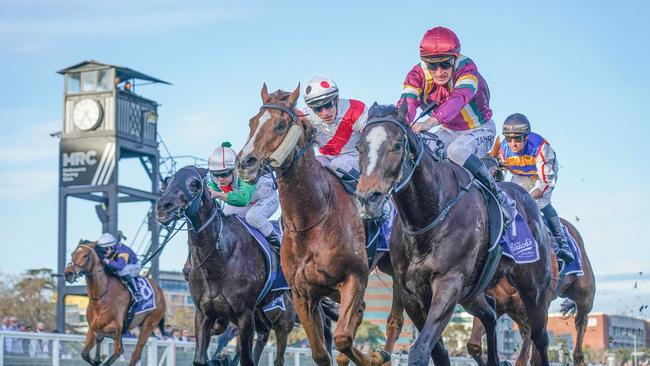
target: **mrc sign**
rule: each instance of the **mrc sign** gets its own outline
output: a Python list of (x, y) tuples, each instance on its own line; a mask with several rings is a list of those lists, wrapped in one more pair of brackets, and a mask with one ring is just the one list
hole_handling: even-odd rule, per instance
[(70, 140), (61, 142), (60, 155), (60, 186), (74, 186), (87, 185), (100, 186), (109, 184), (115, 181), (116, 151), (116, 145), (114, 141), (109, 141)]

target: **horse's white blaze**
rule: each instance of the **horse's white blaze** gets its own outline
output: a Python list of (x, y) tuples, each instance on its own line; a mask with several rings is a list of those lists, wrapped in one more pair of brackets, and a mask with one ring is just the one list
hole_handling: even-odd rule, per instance
[(267, 111), (266, 110), (258, 120), (258, 125), (253, 135), (246, 145), (244, 147), (242, 150), (243, 154), (245, 155), (249, 154), (253, 151), (254, 147), (254, 143), (257, 135), (265, 123), (270, 119), (271, 119), (271, 114)]
[(368, 155), (369, 161), (368, 168), (365, 175), (370, 175), (375, 168), (377, 164), (379, 157), (379, 149), (387, 137), (387, 133), (383, 126), (379, 125), (372, 129), (371, 130), (366, 137), (368, 144), (369, 150)]

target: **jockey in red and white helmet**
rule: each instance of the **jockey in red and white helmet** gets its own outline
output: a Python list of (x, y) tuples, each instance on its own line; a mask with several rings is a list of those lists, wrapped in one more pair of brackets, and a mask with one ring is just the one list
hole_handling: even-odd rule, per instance
[(428, 130), (436, 126), (440, 126), (435, 134), (445, 144), (447, 157), (458, 165), (463, 166), (495, 194), (501, 205), (506, 225), (513, 221), (516, 212), (513, 202), (496, 184), (489, 172), (480, 159), (490, 151), (496, 135), (496, 128), (489, 105), (489, 90), (486, 82), (480, 74), (474, 62), (460, 53), (461, 49), (460, 41), (454, 32), (444, 27), (435, 27), (425, 32), (420, 44), (420, 55), (421, 61), (410, 70), (405, 79), (402, 94), (397, 106), (407, 103), (408, 109), (407, 122), (412, 122), (415, 118), (418, 107), (424, 109), (428, 106), (435, 105), (426, 120), (412, 124), (413, 131), (417, 133)]
[(359, 177), (358, 154), (356, 147), (360, 134), (367, 121), (367, 106), (359, 100), (339, 98), (339, 90), (335, 82), (329, 78), (316, 76), (308, 82), (304, 92), (304, 99), (306, 104), (311, 110), (307, 117), (316, 130), (315, 142), (320, 153), (317, 159), (325, 166), (330, 168), (337, 176), (342, 177), (342, 173), (336, 170), (341, 169), (355, 177)]

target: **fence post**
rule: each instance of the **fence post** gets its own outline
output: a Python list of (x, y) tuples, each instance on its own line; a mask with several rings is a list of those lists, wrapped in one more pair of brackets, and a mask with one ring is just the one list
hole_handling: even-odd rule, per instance
[(169, 352), (167, 358), (167, 365), (165, 366), (175, 366), (176, 364), (176, 348), (175, 343), (174, 341), (170, 341)]
[(278, 350), (274, 350), (270, 348), (266, 348), (267, 352), (267, 366), (271, 366), (274, 365), (274, 352)]
[(4, 336), (1, 331), (0, 334), (0, 366), (3, 366), (4, 364)]
[(61, 350), (60, 344), (60, 340), (58, 339), (53, 339), (52, 342), (52, 366), (59, 366), (61, 357), (60, 356), (60, 348)]
[(294, 353), (294, 366), (300, 366), (300, 351)]
[(150, 338), (148, 342), (147, 343), (147, 365), (150, 366), (158, 366), (157, 353), (158, 355), (157, 349), (157, 345), (158, 343), (156, 338)]

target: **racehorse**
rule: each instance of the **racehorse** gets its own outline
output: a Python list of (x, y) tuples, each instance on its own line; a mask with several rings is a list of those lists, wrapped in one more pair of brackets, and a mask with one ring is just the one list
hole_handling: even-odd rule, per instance
[[(70, 283), (75, 282), (80, 276), (85, 276), (88, 295), (90, 301), (88, 305), (86, 315), (89, 328), (81, 355), (84, 360), (93, 365), (101, 364), (100, 353), (101, 343), (105, 337), (114, 338), (114, 350), (110, 358), (103, 365), (111, 365), (123, 353), (122, 336), (126, 319), (131, 303), (132, 296), (120, 279), (113, 275), (108, 274), (105, 266), (95, 249), (96, 242), (81, 240), (71, 256), (71, 263), (66, 267), (64, 272), (65, 280)], [(137, 344), (131, 356), (129, 365), (134, 366), (139, 361), (142, 349), (157, 325), (162, 332), (166, 306), (164, 296), (162, 291), (156, 282), (150, 279), (155, 298), (155, 309), (135, 315), (130, 324), (129, 329), (140, 326)], [(95, 359), (90, 358), (90, 351), (95, 345)]]
[[(324, 344), (322, 315), (316, 309), (323, 298), (332, 296), (340, 300), (340, 317), (334, 333), (335, 346), (340, 353), (336, 360), (341, 366), (351, 360), (359, 366), (379, 365), (390, 360), (390, 353), (383, 351), (372, 351), (368, 356), (354, 346), (353, 341), (362, 318), (365, 306), (363, 298), (369, 275), (369, 267), (365, 244), (364, 224), (357, 214), (353, 198), (345, 190), (338, 178), (316, 160), (313, 145), (315, 129), (307, 120), (296, 115), (294, 109), (300, 90), (300, 85), (291, 93), (279, 90), (269, 95), (265, 83), (260, 91), (263, 105), (255, 116), (250, 119), (250, 133), (247, 143), (237, 157), (237, 169), (241, 178), (250, 181), (256, 181), (262, 171), (270, 166), (278, 175), (278, 184), (284, 231), (281, 250), (282, 268), (291, 288), (294, 305), (309, 340), (314, 361), (319, 365), (330, 365), (331, 359)], [(399, 335), (403, 318), (398, 285), (393, 288), (393, 306), (389, 320), (387, 337), (393, 344)], [(392, 274), (392, 269), (387, 255), (379, 263), (380, 270)], [(386, 350), (392, 350), (392, 344), (387, 344)]]
[(255, 364), (253, 349), (255, 329), (263, 333), (269, 333), (270, 324), (260, 307), (272, 300), (271, 292), (258, 305), (258, 298), (264, 287), (267, 275), (265, 258), (256, 241), (239, 219), (234, 216), (225, 216), (220, 207), (210, 195), (204, 178), (208, 170), (186, 165), (167, 179), (162, 189), (164, 193), (155, 206), (158, 222), (165, 225), (176, 219), (186, 219), (190, 228), (188, 232), (188, 244), (190, 255), (191, 270), (188, 277), (190, 292), (196, 307), (195, 320), (196, 342), (194, 365), (206, 365), (208, 348), (212, 333), (221, 334), (231, 321), (240, 329), (241, 349), (241, 365), (250, 366)]
[[(490, 244), (488, 211), (482, 194), (469, 173), (449, 161), (440, 159), (441, 146), (434, 152), (424, 147), (422, 139), (414, 134), (405, 122), (406, 104), (399, 111), (393, 107), (377, 107), (379, 114), (369, 119), (358, 145), (361, 175), (356, 195), (361, 216), (370, 219), (380, 215), (383, 201), (393, 198), (399, 213), (393, 227), (390, 256), (398, 279), (402, 286), (404, 308), (421, 332), (409, 355), (409, 365), (425, 365), (458, 303), (480, 318), (488, 330), (488, 365), (499, 363), (496, 351), (494, 306), (484, 294), (477, 294), (477, 283), (486, 261)], [(539, 243), (540, 259), (533, 263), (519, 266), (506, 258), (501, 259), (488, 287), (505, 275), (512, 279), (520, 293), (531, 323), (531, 338), (540, 351), (543, 365), (548, 366), (546, 351), (548, 343), (546, 332), (547, 306), (544, 296), (550, 277), (545, 244), (548, 240), (539, 210), (531, 196), (516, 184), (502, 183), (501, 187), (517, 202), (517, 207)]]
[[(595, 291), (595, 280), (589, 259), (586, 252), (583, 239), (577, 229), (566, 220), (561, 219), (578, 246), (580, 250), (583, 275), (569, 274), (561, 279), (554, 251), (549, 251), (551, 267), (551, 282), (546, 294), (548, 304), (559, 296), (567, 298), (562, 305), (562, 311), (565, 315), (576, 311), (575, 318), (576, 340), (573, 355), (574, 366), (584, 366), (584, 355), (582, 347), (589, 314), (593, 306)], [(528, 360), (528, 356), (531, 349), (531, 343), (525, 310), (517, 290), (503, 277), (494, 288), (488, 291), (496, 300), (497, 316), (507, 313), (518, 325), (523, 341), (516, 363), (517, 366), (525, 366)], [(482, 351), (481, 340), (484, 329), (480, 322), (475, 317), (471, 334), (467, 344), (468, 352), (477, 362), (480, 366), (485, 365), (481, 356)], [(539, 354), (533, 353), (533, 364), (539, 364)], [(559, 280), (562, 284), (557, 287)]]

